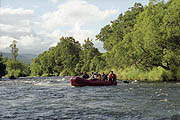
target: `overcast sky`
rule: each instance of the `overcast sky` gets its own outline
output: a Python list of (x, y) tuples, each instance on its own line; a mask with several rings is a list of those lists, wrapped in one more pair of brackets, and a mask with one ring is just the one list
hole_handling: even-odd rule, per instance
[[(54, 46), (59, 42), (59, 38), (63, 36), (72, 36), (81, 43), (88, 37), (95, 39), (95, 35), (97, 35), (102, 27), (108, 24), (113, 20), (117, 18), (120, 13), (124, 13), (128, 8), (133, 6), (135, 2), (139, 2), (144, 5), (148, 5), (148, 0), (0, 0), (0, 52), (10, 52), (9, 46), (15, 39), (18, 43), (19, 53), (26, 53), (39, 54), (53, 46)], [(94, 40), (95, 46), (99, 48), (103, 52), (103, 44)]]

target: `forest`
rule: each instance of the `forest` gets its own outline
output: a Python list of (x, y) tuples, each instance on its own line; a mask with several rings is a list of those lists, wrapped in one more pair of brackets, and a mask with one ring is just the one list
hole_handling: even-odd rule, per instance
[(89, 38), (85, 39), (83, 46), (76, 40), (72, 37), (61, 37), (57, 45), (44, 52), (37, 57), (32, 60), (32, 64), (26, 65), (16, 59), (17, 54), (18, 50), (15, 45), (16, 43), (10, 45), (13, 55), (12, 59), (8, 59), (0, 55), (0, 77), (4, 76), (8, 77), (15, 76), (13, 77), (30, 76), (72, 76), (81, 75), (84, 71), (90, 74), (92, 72), (103, 72), (103, 71), (107, 74), (112, 70), (118, 75), (118, 79), (127, 80), (156, 81), (169, 81), (180, 80), (180, 0), (159, 1), (155, 0), (150, 0), (148, 5), (144, 6), (140, 3), (135, 3), (133, 7), (129, 8), (126, 12), (120, 14), (117, 19), (113, 20), (109, 24), (104, 26), (96, 36), (96, 40), (103, 42), (104, 48), (107, 52), (102, 53), (96, 48), (94, 47), (93, 40)]

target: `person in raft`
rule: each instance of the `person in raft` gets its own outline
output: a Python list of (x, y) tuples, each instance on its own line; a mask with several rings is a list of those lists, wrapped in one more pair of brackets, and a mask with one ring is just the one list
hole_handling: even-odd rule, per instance
[(87, 79), (89, 78), (89, 75), (85, 72), (83, 72), (82, 78)]
[(108, 80), (107, 76), (103, 71), (102, 75), (102, 79), (103, 81)]
[(99, 80), (103, 79), (102, 78), (101, 74), (98, 74), (97, 79)]
[(90, 81), (92, 79), (96, 79), (96, 76), (93, 71), (92, 74), (89, 79)]
[(113, 72), (112, 70), (109, 76), (109, 81), (113, 82), (116, 81), (116, 76)]

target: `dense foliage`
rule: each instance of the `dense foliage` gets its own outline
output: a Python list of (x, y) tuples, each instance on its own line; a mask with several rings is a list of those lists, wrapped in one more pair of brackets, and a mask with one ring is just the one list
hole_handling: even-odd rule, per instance
[(0, 55), (0, 78), (6, 74), (6, 70), (5, 72), (6, 67), (4, 62), (5, 62), (3, 57), (1, 53)]
[[(82, 46), (80, 44), (77, 40), (76, 42), (75, 39), (71, 37), (62, 37), (56, 47), (51, 48), (47, 51), (37, 57), (38, 58), (33, 59), (31, 66), (31, 75), (34, 76), (47, 76), (72, 75), (78, 75), (82, 73), (84, 71), (93, 71), (101, 69), (104, 64), (102, 61), (103, 61), (103, 58), (101, 57), (101, 53), (99, 52), (97, 48), (95, 48), (91, 40), (88, 38)], [(100, 64), (98, 65), (96, 67), (96, 64)]]
[(18, 53), (17, 42), (15, 41), (14, 40), (10, 46), (12, 54), (12, 58), (13, 59), (3, 58), (1, 54), (0, 56), (0, 69), (1, 67), (0, 77), (3, 76), (5, 76), (9, 78), (14, 78), (28, 76), (30, 74), (30, 70), (29, 66), (24, 64), (24, 63), (21, 62), (16, 59), (18, 55)]
[(14, 78), (28, 76), (30, 73), (28, 66), (25, 65), (21, 62), (13, 59), (9, 59), (6, 63), (6, 70), (7, 72), (6, 77), (12, 78), (13, 77)]
[[(96, 36), (97, 40), (104, 42), (104, 48), (108, 51), (104, 54), (106, 54), (106, 58), (108, 63), (110, 67), (118, 70), (123, 69), (132, 68), (137, 70), (138, 69), (144, 72), (150, 71), (160, 67), (166, 72), (166, 73), (173, 72), (173, 79), (179, 79), (180, 73), (179, 69), (180, 63), (180, 0), (169, 0), (168, 2), (164, 2), (152, 0), (148, 6), (143, 7), (141, 4), (137, 3), (124, 14), (120, 14), (117, 20), (112, 21), (111, 24), (107, 25), (101, 29), (100, 33)], [(167, 78), (166, 76), (163, 78)]]

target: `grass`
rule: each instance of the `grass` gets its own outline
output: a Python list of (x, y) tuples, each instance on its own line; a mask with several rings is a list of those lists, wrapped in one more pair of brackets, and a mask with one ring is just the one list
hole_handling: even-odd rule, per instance
[[(123, 70), (114, 70), (114, 71), (116, 74), (118, 79), (123, 80), (136, 80), (140, 81), (155, 82), (167, 81), (171, 81), (175, 80), (175, 76), (173, 72), (166, 70), (161, 67), (157, 67), (155, 68), (150, 71), (145, 71), (137, 69), (132, 68), (128, 68)], [(180, 75), (180, 71), (179, 69), (179, 73), (176, 75)], [(180, 76), (177, 76), (179, 77), (180, 77)]]

